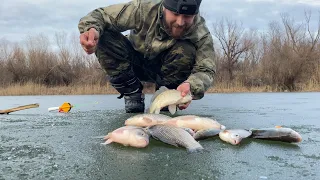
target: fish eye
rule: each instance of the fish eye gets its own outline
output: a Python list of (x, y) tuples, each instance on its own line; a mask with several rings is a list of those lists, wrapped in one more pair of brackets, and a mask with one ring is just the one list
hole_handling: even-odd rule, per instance
[(232, 137), (234, 138), (238, 138), (239, 136), (239, 134), (233, 134)]
[(138, 132), (137, 135), (142, 136), (146, 136), (146, 133), (144, 132)]

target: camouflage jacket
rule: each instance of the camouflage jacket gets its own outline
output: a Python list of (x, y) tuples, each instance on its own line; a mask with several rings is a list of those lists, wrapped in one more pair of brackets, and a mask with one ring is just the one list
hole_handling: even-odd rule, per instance
[[(103, 32), (108, 30), (122, 32), (130, 30), (129, 40), (130, 40), (135, 50), (145, 55), (145, 58), (151, 60), (163, 51), (171, 47), (175, 44), (176, 40), (168, 35), (162, 23), (161, 17), (163, 12), (161, 0), (134, 0), (127, 3), (111, 5), (111, 6), (96, 9), (81, 19), (78, 26), (80, 33), (86, 32), (91, 28), (98, 30), (101, 36)], [(205, 24), (205, 20), (198, 14), (195, 18), (193, 26), (189, 30), (182, 38), (183, 39), (188, 40), (194, 44), (197, 50), (195, 64), (191, 73), (191, 74), (186, 81), (190, 83), (191, 87), (191, 92), (195, 99), (200, 99), (204, 96), (204, 92), (213, 85), (213, 81), (216, 69), (214, 60), (215, 56), (212, 37), (208, 29)]]

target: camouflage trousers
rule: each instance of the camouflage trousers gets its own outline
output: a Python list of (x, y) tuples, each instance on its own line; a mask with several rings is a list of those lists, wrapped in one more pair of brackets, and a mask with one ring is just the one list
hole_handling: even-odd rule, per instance
[(114, 32), (106, 32), (106, 30), (99, 40), (98, 46), (96, 51), (96, 55), (101, 65), (105, 70), (110, 79), (110, 83), (122, 94), (129, 95), (136, 92), (141, 92), (143, 87), (142, 86), (141, 81), (151, 82), (156, 83), (156, 87), (165, 86), (171, 89), (175, 89), (180, 84), (188, 78), (195, 62), (196, 50), (193, 44), (187, 41), (182, 40), (178, 40), (174, 46), (167, 50), (161, 53), (155, 59), (145, 59), (142, 54), (134, 50), (129, 40), (125, 36), (120, 33)]

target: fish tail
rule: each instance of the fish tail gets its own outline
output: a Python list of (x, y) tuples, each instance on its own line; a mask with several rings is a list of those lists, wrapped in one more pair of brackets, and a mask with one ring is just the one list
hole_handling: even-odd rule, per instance
[(95, 136), (93, 137), (90, 138), (97, 139), (104, 139), (105, 136)]
[(187, 149), (188, 153), (196, 153), (201, 152), (205, 149), (201, 146), (197, 146), (199, 147), (189, 148)]
[(100, 144), (105, 145), (112, 143), (113, 141), (110, 139), (109, 139), (103, 143)]
[(151, 98), (151, 103), (154, 102), (154, 101), (156, 98), (158, 96), (162, 93), (168, 90), (168, 88), (164, 86), (161, 86), (157, 91), (156, 90), (154, 94)]
[(111, 134), (109, 132), (107, 135), (103, 137), (104, 140), (108, 140), (110, 138)]

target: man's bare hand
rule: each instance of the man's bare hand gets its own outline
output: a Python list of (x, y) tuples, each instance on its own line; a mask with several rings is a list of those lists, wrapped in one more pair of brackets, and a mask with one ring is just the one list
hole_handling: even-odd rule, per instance
[[(185, 82), (181, 84), (177, 87), (177, 90), (181, 92), (181, 96), (183, 97), (189, 94), (191, 94), (190, 89), (191, 89), (190, 84), (191, 83)], [(191, 101), (189, 102), (178, 106), (179, 109), (182, 110), (187, 108), (191, 102)]]
[(82, 47), (87, 54), (91, 54), (95, 52), (99, 37), (99, 32), (94, 28), (92, 28), (88, 30), (90, 31), (85, 32), (81, 34), (80, 35), (80, 43)]

